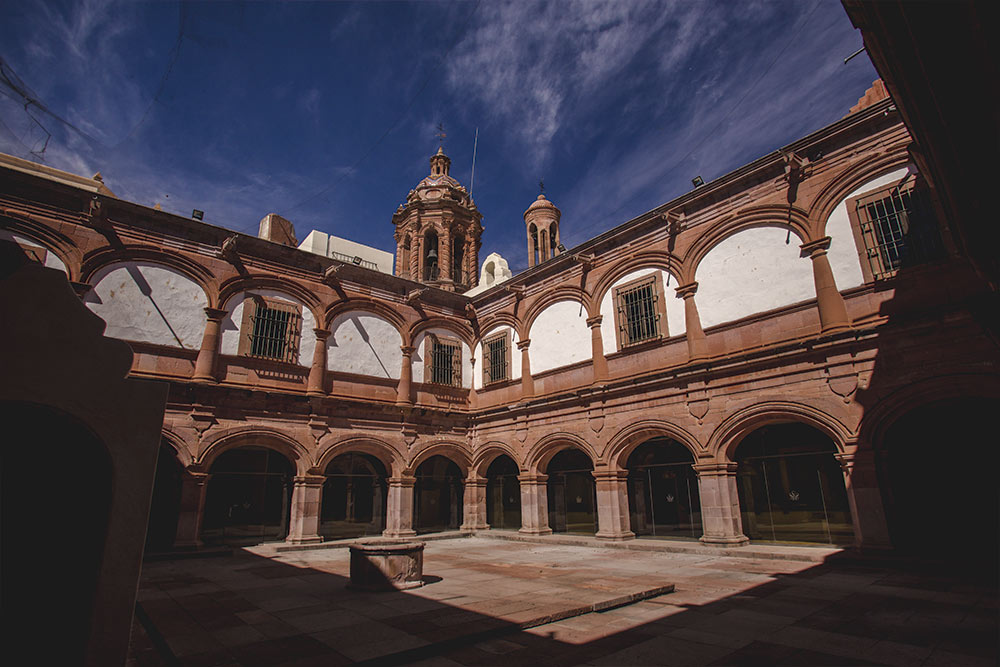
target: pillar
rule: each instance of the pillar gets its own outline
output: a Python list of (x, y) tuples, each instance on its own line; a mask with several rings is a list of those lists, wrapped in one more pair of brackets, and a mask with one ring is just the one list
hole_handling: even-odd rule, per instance
[(289, 533), (286, 542), (293, 544), (304, 544), (321, 542), (323, 539), (319, 534), (322, 491), (326, 477), (319, 475), (294, 476), (291, 505)]
[(177, 527), (174, 544), (174, 548), (181, 549), (199, 548), (204, 545), (200, 537), (207, 487), (211, 475), (204, 473), (185, 470), (182, 475), (181, 486), (181, 493)]
[(535, 266), (536, 262), (536, 247), (534, 238), (531, 233), (530, 226), (527, 230), (528, 258), (528, 267), (531, 268)]
[(422, 273), (422, 237), (416, 232), (411, 239), (410, 261), (409, 274), (409, 279), (418, 282), (422, 282), (423, 278)]
[(520, 351), (522, 356), (521, 361), (522, 398), (528, 398), (534, 395), (534, 385), (530, 370), (530, 362), (529, 351), (530, 339), (524, 339), (517, 342), (517, 346)]
[(402, 356), (400, 374), (397, 391), (397, 405), (407, 405), (412, 404), (411, 388), (412, 384), (412, 356), (416, 347), (405, 345), (401, 347)]
[(742, 527), (737, 487), (737, 463), (705, 463), (692, 465), (698, 476), (704, 535), (700, 538), (702, 543), (713, 545), (730, 546), (739, 546), (748, 544), (749, 540), (742, 532)]
[(817, 303), (823, 333), (843, 330), (851, 327), (844, 300), (837, 287), (827, 254), (831, 241), (829, 236), (800, 245), (802, 252), (811, 258)]
[(607, 362), (604, 354), (604, 350), (601, 326), (603, 318), (600, 314), (586, 320), (587, 326), (591, 328), (592, 346), (593, 378), (594, 383), (601, 382), (608, 378), (608, 371)]
[(877, 479), (874, 452), (870, 449), (860, 449), (850, 453), (835, 454), (844, 474), (849, 504), (855, 535), (855, 546), (860, 549), (873, 550), (888, 550), (892, 548), (883, 501)]
[(464, 521), (460, 528), (462, 530), (484, 530), (489, 529), (486, 513), (486, 497), (487, 479), (470, 474), (464, 483), (463, 514)]
[(215, 367), (219, 344), (222, 319), (227, 315), (227, 310), (206, 307), (204, 311), (207, 317), (201, 345), (195, 365), (193, 380), (199, 382), (216, 382)]
[(684, 300), (686, 336), (689, 354), (689, 361), (696, 361), (708, 357), (707, 340), (702, 328), (699, 315), (694, 297), (698, 286), (698, 282), (694, 282), (676, 288), (677, 295)]
[(518, 532), (533, 535), (545, 535), (553, 533), (548, 524), (547, 476), (540, 474), (522, 474), (517, 477), (520, 484), (521, 498), (522, 525)]
[(327, 362), (327, 341), (331, 333), (330, 331), (319, 328), (313, 329), (316, 339), (312, 363), (308, 379), (308, 383), (307, 394), (311, 396), (321, 396), (325, 395), (325, 378)]
[(595, 536), (600, 539), (615, 541), (634, 539), (636, 535), (631, 531), (628, 507), (628, 501), (627, 482), (628, 472), (624, 470), (596, 470), (592, 473), (596, 482), (596, 488), (598, 519), (598, 530)]
[(389, 487), (387, 502), (387, 525), (382, 535), (389, 537), (411, 537), (417, 534), (412, 528), (413, 520), (414, 488), (416, 478), (411, 476), (401, 476), (388, 478)]
[(451, 232), (447, 229), (438, 233), (438, 252), (439, 280), (446, 281), (453, 281), (452, 270), (452, 264), (451, 249), (452, 243)]
[(540, 229), (538, 230), (539, 248), (539, 263), (542, 263), (549, 259), (549, 242), (547, 230)]

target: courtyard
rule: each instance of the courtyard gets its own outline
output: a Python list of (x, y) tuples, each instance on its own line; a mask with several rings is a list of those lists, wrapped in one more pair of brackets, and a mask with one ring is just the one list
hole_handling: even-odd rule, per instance
[(740, 552), (704, 547), (695, 542), (644, 541), (608, 547), (590, 538), (499, 539), (511, 534), (426, 541), (423, 587), (401, 592), (373, 593), (348, 590), (349, 550), (329, 545), (316, 549), (287, 550), (275, 544), (250, 547), (217, 557), (146, 562), (143, 569), (129, 664), (138, 667), (166, 665), (332, 665), (356, 663), (450, 665), (640, 665), (762, 665), (779, 664), (994, 665), (997, 657), (997, 594), (995, 583), (979, 581), (968, 572), (925, 563), (860, 559), (832, 549), (755, 545)]

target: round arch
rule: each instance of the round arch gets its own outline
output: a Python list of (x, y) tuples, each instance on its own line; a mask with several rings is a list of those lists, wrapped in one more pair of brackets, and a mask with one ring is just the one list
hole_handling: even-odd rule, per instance
[(505, 326), (509, 326), (516, 332), (520, 332), (521, 323), (520, 319), (509, 313), (496, 313), (481, 321), (479, 329), (481, 333), (475, 341), (477, 345), (489, 334), (498, 327)]
[(207, 472), (215, 460), (223, 453), (230, 450), (248, 446), (262, 447), (274, 450), (288, 458), (296, 470), (296, 475), (304, 475), (311, 467), (308, 449), (291, 435), (270, 427), (252, 426), (223, 431), (211, 439), (192, 466), (202, 471)]
[(829, 437), (839, 452), (843, 452), (847, 443), (853, 439), (850, 430), (842, 423), (822, 410), (805, 404), (785, 401), (767, 401), (744, 408), (726, 418), (713, 432), (708, 443), (708, 450), (718, 463), (735, 462), (733, 456), (737, 447), (746, 435), (763, 425), (784, 422), (800, 422), (813, 427)]
[(174, 451), (175, 455), (180, 463), (184, 468), (190, 467), (193, 462), (192, 456), (183, 438), (164, 426), (161, 432), (161, 441), (165, 443)]
[(510, 458), (521, 468), (519, 456), (512, 447), (500, 441), (490, 441), (479, 448), (473, 457), (471, 462), (470, 469), (478, 477), (485, 477), (489, 467), (495, 459), (502, 455), (506, 455)]
[(298, 300), (313, 312), (314, 322), (324, 322), (323, 313), (319, 310), (320, 302), (313, 292), (296, 282), (279, 276), (255, 274), (247, 277), (238, 277), (227, 280), (220, 286), (218, 301), (221, 308), (226, 308), (230, 300), (239, 293), (255, 289), (270, 289), (280, 292), (284, 292)]
[(825, 230), (826, 223), (841, 201), (868, 182), (907, 165), (910, 161), (908, 153), (903, 149), (891, 153), (872, 156), (848, 167), (831, 179), (814, 199), (809, 208), (808, 217), (813, 227), (814, 238), (821, 238), (826, 235)]
[(316, 321), (324, 323), (324, 328), (329, 329), (335, 319), (342, 314), (353, 312), (364, 312), (384, 319), (396, 329), (405, 345), (406, 341), (405, 337), (408, 333), (407, 321), (395, 310), (379, 300), (353, 297), (345, 301), (341, 301), (327, 308), (323, 318)]
[(411, 344), (417, 339), (419, 335), (425, 331), (432, 329), (443, 329), (449, 331), (457, 336), (472, 350), (473, 346), (474, 336), (470, 327), (456, 323), (455, 321), (443, 318), (434, 317), (415, 322), (409, 329), (408, 334), (409, 340)]
[(808, 213), (802, 209), (794, 206), (767, 205), (767, 206), (749, 207), (740, 211), (731, 218), (714, 225), (694, 242), (684, 257), (681, 264), (683, 275), (678, 277), (686, 284), (695, 281), (699, 264), (716, 246), (740, 232), (755, 228), (772, 227), (789, 230), (799, 238), (801, 244), (811, 240), (810, 223)]
[(622, 260), (607, 268), (602, 274), (592, 291), (591, 303), (589, 307), (589, 312), (598, 312), (605, 295), (616, 281), (634, 271), (646, 268), (656, 268), (664, 271), (678, 282), (678, 287), (683, 273), (680, 259), (669, 252), (657, 251), (648, 251)]
[(328, 436), (320, 441), (319, 453), (311, 472), (322, 474), (333, 459), (339, 456), (353, 452), (365, 453), (374, 457), (382, 463), (392, 476), (400, 475), (403, 468), (403, 458), (397, 450), (390, 443), (368, 436), (349, 436), (345, 438), (337, 439), (333, 436)]
[(565, 449), (573, 448), (580, 449), (590, 458), (595, 468), (602, 462), (597, 453), (586, 440), (574, 434), (565, 432), (560, 432), (547, 435), (543, 437), (533, 445), (524, 458), (522, 469), (528, 472), (537, 474), (544, 473), (549, 462), (555, 454)]
[(209, 307), (216, 307), (219, 302), (215, 287), (216, 281), (214, 274), (204, 266), (182, 255), (169, 253), (155, 247), (138, 245), (129, 245), (122, 248), (104, 248), (91, 252), (84, 256), (80, 270), (80, 282), (91, 283), (98, 272), (114, 265), (132, 262), (142, 262), (160, 265), (178, 272), (199, 285), (204, 292)]
[(531, 328), (538, 316), (550, 306), (562, 301), (570, 301), (578, 303), (587, 311), (587, 316), (592, 318), (593, 314), (589, 308), (588, 299), (585, 292), (579, 288), (570, 286), (563, 286), (550, 290), (548, 290), (538, 297), (525, 311), (522, 321), (522, 330), (517, 331), (521, 340), (528, 339)]
[(655, 438), (668, 438), (678, 442), (690, 452), (694, 460), (704, 453), (705, 449), (692, 434), (680, 427), (662, 420), (644, 420), (629, 425), (613, 436), (605, 447), (601, 455), (601, 459), (607, 461), (610, 468), (614, 470), (625, 470), (629, 455), (641, 444)]
[(66, 265), (69, 281), (80, 281), (82, 258), (82, 252), (74, 241), (69, 237), (52, 229), (45, 224), (38, 221), (34, 215), (5, 207), (0, 207), (0, 226), (15, 234), (21, 235), (35, 242), (53, 252)]
[(406, 467), (408, 474), (414, 474), (421, 464), (433, 456), (441, 456), (455, 463), (461, 471), (464, 477), (468, 476), (471, 464), (471, 460), (463, 443), (445, 441), (432, 444), (417, 452)]

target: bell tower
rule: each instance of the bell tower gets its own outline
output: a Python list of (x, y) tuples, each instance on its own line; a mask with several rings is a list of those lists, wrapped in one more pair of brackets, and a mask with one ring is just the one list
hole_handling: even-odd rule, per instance
[(440, 146), (437, 153), (430, 158), (430, 172), (408, 195), (405, 203), (398, 207), (392, 218), (397, 246), (395, 272), (398, 276), (451, 291), (464, 292), (478, 284), (478, 253), (481, 245), (482, 217), (465, 187), (449, 175), (451, 161)]
[(528, 208), (524, 214), (527, 234), (528, 252), (528, 264), (530, 268), (560, 254), (559, 224), (561, 216), (561, 211), (541, 193), (537, 198)]

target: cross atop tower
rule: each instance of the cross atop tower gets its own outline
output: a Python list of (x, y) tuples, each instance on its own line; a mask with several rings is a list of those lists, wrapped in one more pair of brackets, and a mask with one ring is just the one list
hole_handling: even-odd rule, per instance
[(444, 131), (443, 124), (438, 122), (437, 128), (437, 132), (435, 136), (438, 138), (440, 146), (443, 148), (443, 142), (447, 135)]

